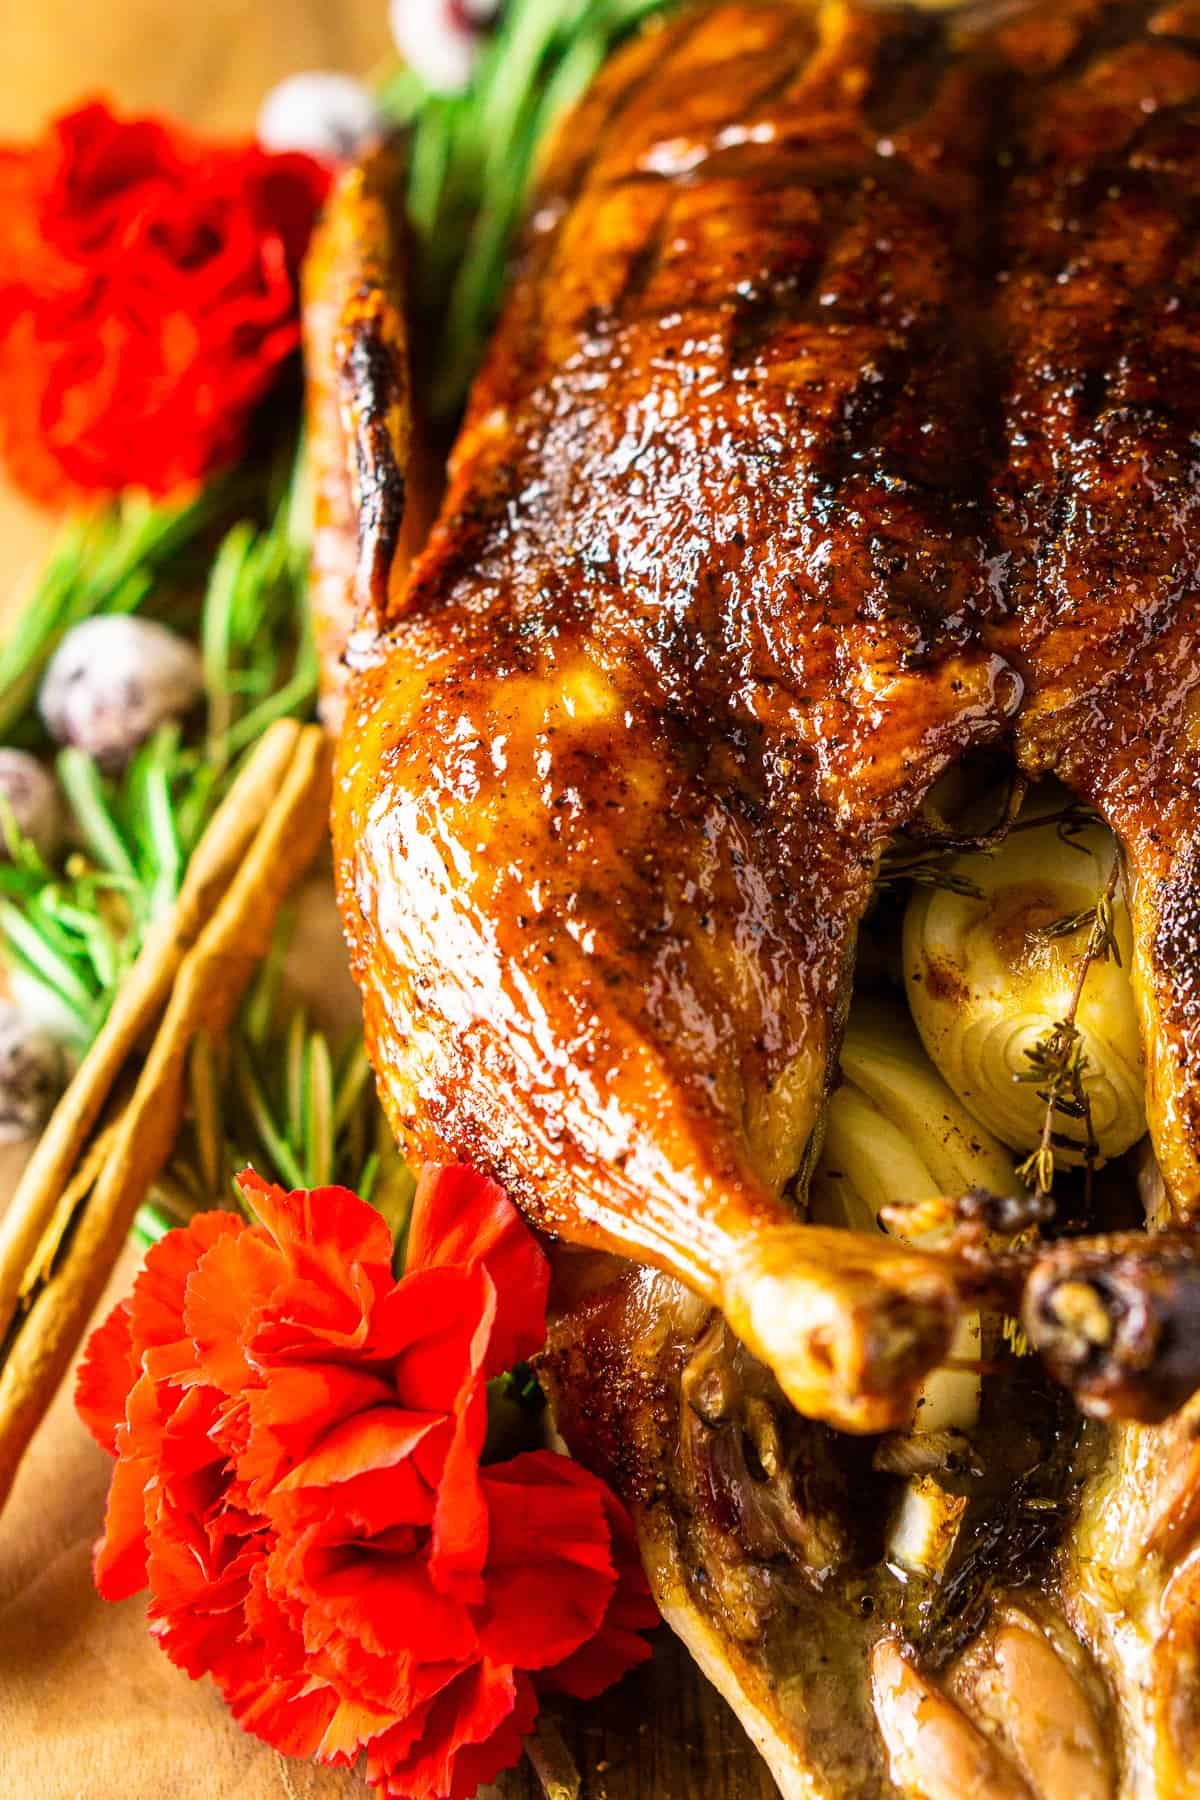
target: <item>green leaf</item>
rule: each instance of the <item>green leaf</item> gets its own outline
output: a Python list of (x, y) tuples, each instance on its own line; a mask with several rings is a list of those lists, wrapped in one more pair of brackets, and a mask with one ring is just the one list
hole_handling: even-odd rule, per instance
[(106, 797), (104, 783), (94, 759), (78, 748), (70, 747), (61, 751), (57, 759), (57, 770), (60, 784), (67, 799), (76, 825), (86, 844), (102, 867), (137, 883), (137, 872), (133, 856), (123, 837)]
[(243, 1043), (237, 1043), (234, 1050), (234, 1065), (237, 1076), (239, 1091), (247, 1106), (255, 1129), (269, 1159), (269, 1173), (292, 1188), (303, 1188), (305, 1184), (303, 1171), (276, 1119), (247, 1048)]
[(145, 786), (145, 815), (152, 848), (151, 872), (152, 882), (148, 914), (150, 921), (162, 916), (173, 906), (179, 891), (184, 860), (172, 805), (169, 752), (147, 765)]
[(272, 696), (230, 727), (227, 737), (228, 752), (233, 757), (256, 741), (276, 719), (291, 715), (307, 716), (311, 712), (317, 693), (319, 665), (316, 649), (309, 632), (305, 630), (297, 655), (294, 673)]
[(304, 1141), (308, 1075), (307, 1056), (307, 1019), (304, 1007), (296, 1007), (289, 1022), (284, 1063), (285, 1085), (285, 1115), (288, 1138), (293, 1145), (302, 1145)]
[(97, 1024), (97, 995), (82, 977), (76, 964), (52, 945), (45, 934), (37, 930), (22, 911), (12, 901), (4, 900), (0, 902), (0, 926), (8, 951), (49, 994), (67, 1007), (75, 1018), (81, 1039), (88, 1042)]
[(208, 712), (208, 751), (210, 759), (221, 766), (227, 759), (225, 740), (232, 714), (230, 678), (233, 661), (233, 621), (239, 586), (255, 545), (256, 533), (251, 522), (241, 521), (226, 534), (217, 553), (208, 582), (203, 609), (201, 645)]
[(372, 1074), (365, 1046), (360, 1038), (352, 1042), (337, 1082), (333, 1121), (335, 1132), (343, 1129), (368, 1089)]
[(367, 1203), (374, 1204), (375, 1188), (379, 1172), (381, 1159), (378, 1151), (372, 1151), (364, 1163), (354, 1190)]

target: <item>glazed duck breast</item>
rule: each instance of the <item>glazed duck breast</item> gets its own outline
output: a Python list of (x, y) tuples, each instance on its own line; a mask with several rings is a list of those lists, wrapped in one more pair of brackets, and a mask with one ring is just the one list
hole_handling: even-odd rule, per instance
[(523, 263), (455, 450), (442, 514), (410, 574), (393, 555), (401, 506), (382, 451), (395, 437), (399, 359), (387, 329), (387, 258), (372, 253), (333, 383), (357, 444), (364, 545), (335, 817), (338, 883), (374, 1059), (394, 1125), (417, 1157), (465, 1156), (498, 1174), (547, 1231), (656, 1264), (720, 1307), (800, 1409), (858, 1431), (896, 1424), (950, 1339), (962, 1295), (942, 1262), (889, 1242), (834, 1246), (794, 1210), (835, 1060), (858, 928), (884, 848), (947, 767), (982, 743), (1008, 747), (1031, 775), (1054, 770), (1109, 820), (1124, 846), (1155, 1144), (1176, 1214), (1186, 1220), (1198, 1199), (1195, 732), (1194, 431), (1200, 408), (1191, 352), (1193, 106), (1200, 78), (1185, 9), (1078, 4), (1005, 15), (994, 31), (895, 9), (752, 5), (686, 10), (618, 56), (558, 138), (535, 209)]
[[(558, 1247), (558, 1311), (544, 1373), (571, 1448), (608, 1474), (633, 1508), (660, 1604), (745, 1719), (788, 1795), (1176, 1796), (1196, 1791), (1199, 1488), (1191, 1394), (1200, 1376), (1194, 1216), (1200, 1203), (1200, 602), (1198, 588), (1200, 13), (1195, 7), (1074, 0), (938, 11), (750, 1), (684, 8), (622, 50), (557, 135), (511, 293), (453, 454), (444, 503), (424, 549), (424, 481), (413, 467), (398, 218), (386, 160), (343, 178), (309, 275), (319, 623), (342, 660), (328, 705), (344, 713), (334, 814), (337, 881), (373, 1058), (392, 1123), (416, 1160), (464, 1158), (496, 1174)], [(1161, 1236), (1127, 1230), (1040, 1243), (1032, 1216), (999, 1227), (963, 1209), (937, 1246), (814, 1223), (805, 1213), (851, 997), (856, 950), (886, 852), (949, 770), (986, 754), (1031, 781), (1054, 776), (1119, 840)], [(986, 1350), (969, 1455), (948, 1432), (914, 1449), (913, 1413), (973, 1320)], [(892, 1558), (897, 1507), (934, 1479), (946, 1553), (917, 1576)]]

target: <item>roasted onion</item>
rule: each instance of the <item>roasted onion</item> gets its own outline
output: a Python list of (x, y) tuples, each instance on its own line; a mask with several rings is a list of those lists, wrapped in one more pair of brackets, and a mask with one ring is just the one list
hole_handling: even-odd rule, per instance
[[(977, 1187), (1004, 1194), (1020, 1188), (1010, 1154), (960, 1104), (924, 1053), (910, 1025), (896, 1008), (859, 1002), (851, 1013), (841, 1053), (842, 1084), (833, 1092), (827, 1110), (823, 1148), (809, 1192), (813, 1218), (873, 1232), (885, 1207), (911, 1207), (912, 1228), (896, 1232), (918, 1248), (935, 1248), (951, 1227), (953, 1212), (948, 1206), (942, 1214), (922, 1203)], [(937, 1369), (922, 1389), (914, 1424), (919, 1430), (969, 1429), (978, 1411), (979, 1377), (973, 1367)], [(980, 1316), (969, 1312), (960, 1323), (951, 1354), (957, 1362), (978, 1360)]]
[[(1097, 903), (1105, 889), (1118, 851), (1110, 833), (1098, 823), (1064, 834), (1052, 821), (1013, 831), (996, 853), (961, 855), (945, 871), (951, 882), (976, 885), (980, 897), (939, 886), (915, 890), (906, 913), (903, 938), (904, 975), (910, 1008), (928, 1055), (968, 1111), (1006, 1144), (1018, 1150), (1032, 1150), (1040, 1139), (1046, 1112), (1030, 1054), (1069, 1013)], [(1132, 943), (1128, 914), (1119, 887), (1112, 900), (1112, 933), (1118, 955), (1090, 962), (1075, 1017), (1083, 1059), (1081, 1076), (1101, 1161), (1121, 1154), (1146, 1131), (1143, 1058), (1128, 968)], [(1061, 1167), (1083, 1161), (1086, 1124), (1060, 1116), (1055, 1120), (1055, 1158)]]
[[(978, 1186), (1003, 1195), (1020, 1187), (1010, 1154), (962, 1106), (926, 1057), (908, 1020), (896, 1009), (860, 1001), (851, 1013), (841, 1053), (842, 1081), (829, 1100), (822, 1153), (809, 1190), (813, 1217), (859, 1230), (878, 1231), (884, 1207), (907, 1209), (911, 1225), (891, 1228), (916, 1247), (935, 1248), (953, 1226), (954, 1208), (936, 1206), (938, 1196), (952, 1197)], [(929, 1375), (918, 1396), (907, 1445), (892, 1446), (892, 1455), (913, 1463), (888, 1533), (888, 1559), (911, 1572), (936, 1577), (949, 1559), (964, 1509), (964, 1501), (941, 1486), (935, 1476), (918, 1471), (919, 1449), (911, 1440), (935, 1434), (946, 1440), (969, 1433), (978, 1418), (983, 1320), (977, 1311), (963, 1313), (951, 1344), (949, 1363)]]

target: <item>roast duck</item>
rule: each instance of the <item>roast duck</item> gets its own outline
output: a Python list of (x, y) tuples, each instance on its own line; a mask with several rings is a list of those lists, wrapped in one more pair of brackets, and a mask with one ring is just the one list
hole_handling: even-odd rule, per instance
[[(451, 455), (440, 511), (420, 411), (421, 339), (407, 321), (397, 145), (343, 174), (309, 270), (310, 431), (317, 497), (315, 604), (340, 752), (333, 825), (339, 894), (375, 1068), (393, 1126), (415, 1159), (465, 1159), (498, 1177), (555, 1249), (557, 1312), (541, 1374), (570, 1448), (612, 1479), (633, 1510), (659, 1605), (745, 1721), (786, 1795), (1044, 1798), (1200, 1794), (1200, 1312), (1200, 144), (1200, 6), (1075, 0), (947, 11), (749, 0), (675, 10), (616, 54), (547, 153), (507, 302)], [(1041, 1140), (994, 1122), (970, 1085), (938, 1074), (934, 1024), (971, 986), (924, 943), (945, 906), (982, 908), (1012, 849), (1036, 890), (1063, 845), (1107, 876), (1087, 915), (1043, 930), (1042, 951), (1122, 988), (1134, 1047), (1122, 1068), (1138, 1123), (1115, 1146), (1083, 1102), (1088, 1058), (1031, 1059), (1024, 1099), (1049, 1108)], [(909, 1048), (936, 1113), (926, 1194), (902, 1188), (912, 1143), (876, 1094), (903, 1205), (839, 1213), (830, 1191), (869, 1197), (853, 1107)], [(954, 1189), (953, 1155), (1000, 1173)], [(1069, 1014), (1053, 1054), (1082, 1043)], [(924, 1047), (896, 1001), (906, 983)]]

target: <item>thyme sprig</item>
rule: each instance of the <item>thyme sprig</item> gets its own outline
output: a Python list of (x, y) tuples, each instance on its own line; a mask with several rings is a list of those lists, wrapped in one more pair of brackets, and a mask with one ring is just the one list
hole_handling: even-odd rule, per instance
[(1087, 846), (1078, 840), (1090, 828), (1103, 823), (1099, 814), (1084, 802), (1073, 800), (1059, 810), (1017, 822), (1013, 829), (1029, 829), (1053, 823), (1060, 839), (1063, 843), (1083, 854), (1091, 854)]
[(1040, 935), (1052, 941), (1075, 936), (1085, 927), (1090, 927), (1095, 921), (1098, 909), (1093, 905), (1051, 921), (1039, 928)]
[[(1090, 922), (1087, 941), (1081, 955), (1066, 1013), (1026, 1054), (1030, 1067), (1016, 1076), (1019, 1081), (1035, 1083), (1046, 1108), (1038, 1147), (1018, 1166), (1018, 1175), (1038, 1195), (1050, 1196), (1053, 1184), (1057, 1119), (1064, 1118), (1084, 1127), (1083, 1155), (1089, 1190), (1099, 1152), (1086, 1082), (1088, 1060), (1076, 1020), (1089, 970), (1110, 957), (1121, 962), (1115, 933), (1114, 902), (1120, 867), (1115, 860), (1104, 888), (1094, 907), (1042, 928), (1048, 937), (1066, 937)], [(1073, 1149), (1078, 1147), (1078, 1138), (1067, 1139)]]
[[(1009, 810), (992, 830), (979, 835), (956, 836), (950, 831), (940, 838), (926, 836), (922, 842), (903, 835), (883, 854), (875, 889), (886, 892), (905, 883), (936, 888), (967, 898), (983, 900), (986, 892), (970, 875), (952, 865), (960, 859), (995, 856), (1008, 835), (1053, 825), (1063, 842), (1087, 855), (1088, 847), (1078, 841), (1084, 831), (1100, 822), (1097, 814), (1085, 804), (1072, 800), (1056, 810), (1032, 812), (1028, 817), (1011, 816)], [(1091, 920), (1093, 908), (1067, 919), (1042, 928), (1047, 936), (1067, 936)]]

